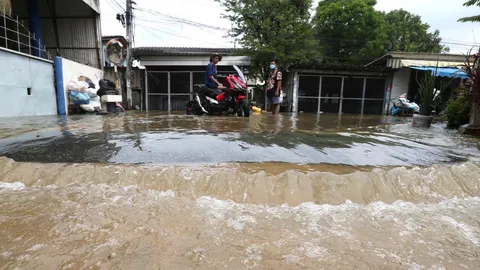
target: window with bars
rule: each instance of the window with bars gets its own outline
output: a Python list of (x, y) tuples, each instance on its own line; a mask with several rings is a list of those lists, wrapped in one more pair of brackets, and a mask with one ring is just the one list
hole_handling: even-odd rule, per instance
[(299, 75), (298, 96), (298, 111), (307, 112), (343, 113), (348, 114), (383, 114), (384, 100), (387, 79), (383, 77), (340, 76), (306, 75)]

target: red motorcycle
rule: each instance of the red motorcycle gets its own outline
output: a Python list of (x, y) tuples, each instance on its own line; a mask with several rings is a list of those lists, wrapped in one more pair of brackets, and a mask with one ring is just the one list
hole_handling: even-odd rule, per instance
[(247, 83), (244, 75), (237, 66), (233, 66), (237, 73), (236, 75), (230, 75), (226, 77), (227, 89), (223, 90), (209, 88), (204, 85), (194, 85), (194, 92), (195, 98), (186, 104), (186, 111), (187, 115), (202, 115), (206, 114), (209, 115), (236, 114), (241, 117), (250, 117), (250, 108), (247, 99), (248, 92)]

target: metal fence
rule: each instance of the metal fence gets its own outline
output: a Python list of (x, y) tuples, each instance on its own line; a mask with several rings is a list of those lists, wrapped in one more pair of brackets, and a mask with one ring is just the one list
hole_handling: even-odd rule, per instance
[(13, 18), (7, 15), (0, 14), (0, 47), (31, 55), (33, 56), (37, 56), (36, 52), (40, 52), (40, 57), (46, 59), (51, 60), (51, 54), (46, 47), (42, 45), (42, 40), (30, 32), (27, 27), (25, 27), (24, 23), (17, 18)]

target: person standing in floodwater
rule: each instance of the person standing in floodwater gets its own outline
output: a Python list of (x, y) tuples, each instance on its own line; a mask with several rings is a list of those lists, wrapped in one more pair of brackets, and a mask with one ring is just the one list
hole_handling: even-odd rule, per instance
[(272, 60), (270, 64), (270, 68), (271, 72), (268, 78), (266, 92), (267, 90), (267, 96), (271, 105), (272, 115), (278, 115), (280, 111), (280, 107), (282, 102), (282, 92), (281, 88), (282, 84), (282, 74), (279, 70), (277, 65), (276, 60)]

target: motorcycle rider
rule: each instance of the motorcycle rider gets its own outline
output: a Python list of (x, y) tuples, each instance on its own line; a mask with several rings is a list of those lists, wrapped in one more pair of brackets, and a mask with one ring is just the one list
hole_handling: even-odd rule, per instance
[(205, 86), (214, 91), (214, 94), (217, 95), (221, 94), (223, 92), (219, 89), (223, 89), (227, 88), (223, 86), (217, 79), (217, 70), (216, 65), (220, 62), (222, 57), (218, 54), (212, 54), (210, 58), (210, 62), (207, 66), (207, 67), (205, 75)]

